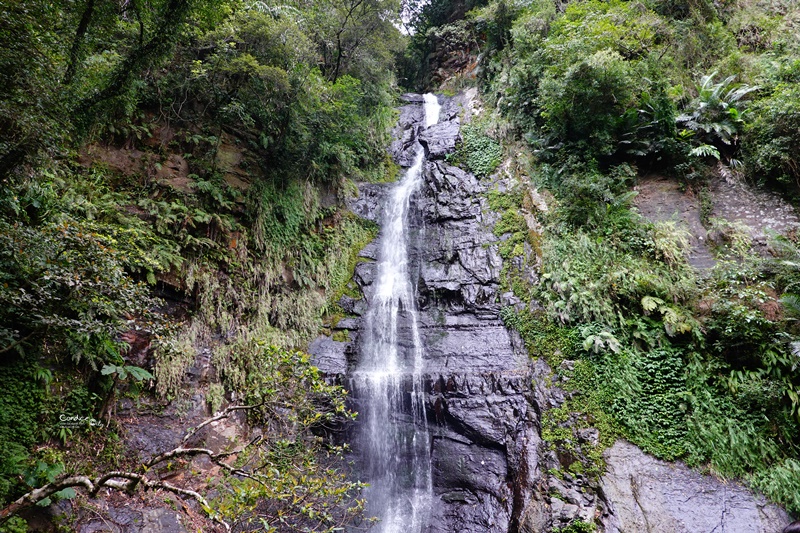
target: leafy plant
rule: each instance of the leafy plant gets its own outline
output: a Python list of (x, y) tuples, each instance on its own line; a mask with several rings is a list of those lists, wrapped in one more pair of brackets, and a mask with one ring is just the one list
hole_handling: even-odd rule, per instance
[(0, 279), (3, 284), (0, 288), (0, 300), (3, 304), (3, 336), (12, 341), (1, 349), (23, 352), (27, 343), (35, 344), (47, 330), (51, 341), (63, 342), (75, 362), (84, 362), (97, 369), (98, 363), (118, 357), (120, 346), (113, 336), (126, 325), (126, 318), (144, 314), (154, 300), (150, 298), (145, 287), (135, 282), (124, 270), (113, 239), (97, 232), (97, 227), (67, 219), (60, 223), (51, 223), (38, 228), (0, 222), (4, 231), (0, 239)]
[[(675, 270), (644, 257), (625, 247), (618, 248), (613, 241), (592, 238), (584, 232), (563, 235), (560, 239), (547, 241), (543, 247), (543, 267), (542, 284), (539, 296), (551, 316), (567, 324), (573, 324), (597, 322), (612, 327), (625, 326), (622, 317), (631, 313), (638, 314), (651, 309), (650, 304), (658, 301), (689, 302), (695, 292), (692, 279), (684, 266)], [(686, 314), (679, 307), (667, 307), (663, 313), (676, 313), (673, 333), (696, 330), (690, 320), (678, 318)]]
[(742, 139), (742, 150), (748, 164), (747, 169), (750, 175), (758, 180), (783, 186), (796, 185), (800, 179), (800, 162), (796, 156), (800, 142), (800, 90), (795, 83), (783, 83), (776, 84), (768, 96), (753, 103), (750, 110), (751, 122), (747, 124)]
[[(798, 418), (798, 327), (800, 283), (795, 234), (771, 243), (773, 258), (765, 262), (751, 249), (752, 239), (734, 224), (708, 219), (708, 199), (703, 200), (702, 220), (719, 246), (718, 266), (705, 278), (686, 264), (689, 234), (675, 223), (649, 224), (632, 209), (633, 185), (645, 173), (676, 174), (686, 179), (707, 178), (739, 167), (756, 179), (786, 189), (796, 181), (798, 48), (781, 37), (798, 10), (788, 4), (714, 4), (710, 1), (630, 2), (586, 0), (557, 6), (550, 2), (532, 2), (514, 16), (506, 48), (500, 53), (488, 48), (483, 83), (486, 97), (511, 123), (508, 144), (525, 142), (534, 162), (521, 173), (555, 196), (547, 212), (536, 212), (542, 279), (534, 291), (514, 291), (527, 304), (532, 295), (543, 310), (539, 315), (506, 307), (501, 313), (505, 323), (519, 331), (532, 355), (545, 358), (574, 396), (543, 418), (543, 431), (569, 463), (580, 450), (567, 422), (580, 427), (589, 418), (601, 429), (601, 441), (622, 435), (662, 458), (679, 458), (724, 477), (738, 477), (796, 510)], [(504, 213), (494, 230), (522, 244), (522, 222), (531, 222), (513, 195), (489, 200)], [(506, 261), (525, 262), (525, 246), (503, 246)], [(504, 267), (504, 275), (514, 284), (513, 268)], [(712, 72), (695, 82), (691, 72)]]
[(642, 352), (632, 351), (623, 352), (618, 358), (608, 354), (609, 361), (602, 366), (610, 397), (609, 409), (625, 428), (630, 438), (645, 450), (668, 459), (674, 459), (683, 455), (687, 430), (685, 419), (688, 406), (685, 401), (686, 385), (681, 354), (678, 350), (654, 349)]
[(735, 145), (738, 141), (738, 135), (744, 126), (744, 100), (751, 93), (760, 89), (760, 87), (734, 83), (736, 76), (729, 76), (714, 84), (717, 71), (701, 77), (697, 90), (697, 95), (689, 104), (687, 110), (676, 118), (677, 124), (701, 144), (693, 149), (694, 155), (710, 155), (719, 159), (719, 150), (712, 144)]
[(125, 381), (130, 377), (136, 382), (140, 382), (146, 380), (155, 380), (154, 376), (146, 370), (140, 367), (132, 365), (125, 365), (123, 366), (111, 364), (107, 364), (102, 367), (100, 374), (105, 375), (114, 375), (117, 379)]
[(500, 163), (502, 152), (500, 143), (486, 134), (480, 124), (472, 122), (462, 127), (460, 132), (462, 139), (453, 156), (453, 161), (462, 164), (480, 178), (488, 176), (497, 168)]
[(554, 528), (552, 533), (593, 533), (596, 531), (596, 527), (593, 523), (585, 522), (581, 520), (575, 520), (568, 525), (563, 527)]

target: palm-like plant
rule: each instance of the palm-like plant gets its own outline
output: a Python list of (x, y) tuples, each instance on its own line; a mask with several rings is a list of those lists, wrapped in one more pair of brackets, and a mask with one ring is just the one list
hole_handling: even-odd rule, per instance
[(686, 112), (677, 117), (676, 121), (682, 129), (681, 136), (688, 138), (694, 137), (704, 146), (713, 147), (715, 142), (720, 142), (726, 145), (736, 144), (736, 135), (744, 121), (743, 117), (744, 111), (738, 104), (750, 93), (761, 87), (734, 83), (735, 76), (730, 76), (719, 82), (713, 83), (717, 73), (714, 72), (701, 78), (698, 88), (698, 96), (691, 101)]

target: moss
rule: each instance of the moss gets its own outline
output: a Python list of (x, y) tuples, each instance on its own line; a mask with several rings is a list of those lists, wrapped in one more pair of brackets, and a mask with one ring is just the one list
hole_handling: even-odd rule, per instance
[(341, 237), (336, 238), (330, 247), (328, 257), (324, 259), (324, 263), (331, 272), (331, 282), (327, 288), (328, 292), (327, 300), (328, 306), (335, 304), (344, 294), (357, 299), (363, 296), (357, 286), (352, 279), (357, 264), (369, 260), (358, 255), (363, 248), (378, 236), (379, 226), (373, 222), (361, 219), (348, 211), (341, 223), (342, 227), (337, 233), (341, 233)]
[(534, 312), (527, 309), (517, 312), (509, 308), (504, 308), (501, 315), (506, 325), (519, 332), (531, 357), (541, 357), (553, 368), (558, 368), (563, 360), (577, 358), (580, 348), (580, 336), (577, 329), (560, 326), (555, 323), (542, 312)]
[(333, 333), (332, 338), (334, 341), (341, 342), (350, 342), (350, 334), (349, 330), (340, 330)]
[(593, 533), (597, 530), (595, 524), (591, 523), (584, 522), (580, 520), (576, 520), (571, 523), (567, 526), (560, 528), (554, 528), (551, 533)]
[(508, 192), (501, 192), (497, 190), (492, 190), (487, 193), (488, 206), (494, 211), (501, 212), (513, 208), (521, 206), (523, 201), (523, 196), (521, 190), (516, 190)]
[[(603, 450), (612, 444), (620, 433), (620, 428), (604, 409), (606, 399), (602, 396), (604, 389), (597, 387), (596, 370), (591, 362), (581, 358), (581, 337), (577, 328), (569, 328), (553, 323), (543, 312), (534, 313), (526, 309), (518, 313), (511, 308), (504, 308), (501, 315), (506, 325), (518, 331), (532, 357), (541, 357), (556, 371), (558, 379), (564, 381), (558, 385), (571, 391), (569, 398), (560, 407), (547, 410), (542, 417), (542, 437), (550, 449), (570, 458), (567, 468), (571, 471), (597, 477), (604, 472)], [(577, 431), (593, 427), (599, 431), (600, 439), (598, 446), (580, 440)], [(570, 365), (561, 365), (565, 361), (570, 361)]]

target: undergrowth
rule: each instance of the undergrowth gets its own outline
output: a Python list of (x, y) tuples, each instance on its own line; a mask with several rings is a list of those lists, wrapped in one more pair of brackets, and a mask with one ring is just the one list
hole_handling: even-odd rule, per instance
[[(542, 424), (543, 438), (558, 452), (565, 470), (598, 476), (603, 472), (601, 449), (622, 436), (656, 456), (668, 460), (680, 459), (721, 476), (740, 478), (790, 510), (797, 513), (798, 459), (798, 375), (793, 353), (797, 337), (793, 322), (780, 312), (777, 295), (795, 286), (797, 271), (785, 269), (796, 260), (795, 248), (786, 246), (783, 259), (754, 259), (739, 233), (733, 232), (729, 244), (719, 249), (721, 259), (711, 275), (700, 279), (687, 264), (685, 232), (670, 224), (653, 225), (639, 218), (626, 203), (604, 213), (602, 225), (594, 219), (564, 218), (564, 213), (538, 214), (544, 225), (539, 285), (527, 288), (543, 309), (536, 312), (507, 308), (501, 313), (506, 325), (519, 331), (532, 356), (544, 358), (556, 373), (555, 384), (570, 392), (564, 404), (545, 413)], [(517, 199), (513, 193), (502, 200), (495, 198), (490, 202), (497, 207), (509, 205), (498, 226), (509, 232)], [(599, 447), (589, 446), (578, 438), (580, 430), (592, 426), (600, 431)]]
[[(632, 209), (633, 195), (626, 192), (635, 178), (635, 168), (601, 169), (565, 158), (559, 166), (539, 165), (509, 191), (488, 193), (488, 205), (500, 214), (495, 226), (505, 263), (501, 283), (521, 298), (524, 306), (503, 308), (501, 315), (506, 325), (519, 332), (531, 356), (543, 358), (554, 371), (553, 384), (567, 391), (564, 403), (543, 413), (542, 434), (548, 448), (557, 453), (564, 472), (600, 477), (604, 468), (601, 451), (622, 436), (658, 458), (685, 462), (725, 478), (738, 478), (793, 512), (800, 511), (797, 498), (800, 421), (797, 391), (800, 384), (797, 361), (798, 331), (792, 315), (786, 315), (798, 287), (797, 246), (792, 236), (774, 241), (777, 259), (754, 256), (749, 236), (738, 225), (720, 220), (709, 221), (719, 236), (717, 267), (701, 278), (687, 263), (688, 234), (674, 222), (648, 223)], [(551, 190), (555, 197), (547, 211), (526, 208), (527, 186)], [(538, 282), (532, 284), (519, 265), (540, 265)], [(525, 253), (534, 247), (528, 227), (541, 227), (535, 259)], [(600, 431), (596, 446), (582, 437), (590, 427)]]

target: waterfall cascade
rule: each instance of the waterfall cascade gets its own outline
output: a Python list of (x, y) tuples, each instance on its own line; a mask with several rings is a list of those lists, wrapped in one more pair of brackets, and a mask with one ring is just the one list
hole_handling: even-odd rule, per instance
[[(371, 485), (365, 494), (368, 502), (368, 513), (381, 519), (375, 531), (383, 533), (420, 533), (427, 522), (430, 511), (432, 490), (430, 448), (422, 386), (423, 348), (420, 339), (414, 289), (408, 270), (408, 215), (411, 197), (421, 184), (425, 159), (423, 147), (417, 142), (414, 162), (389, 195), (383, 218), (379, 257), (373, 295), (369, 305), (359, 363), (350, 381), (351, 388), (361, 407), (359, 440), (360, 460), (364, 480)], [(425, 128), (438, 122), (440, 109), (436, 96), (427, 93), (424, 98)]]

